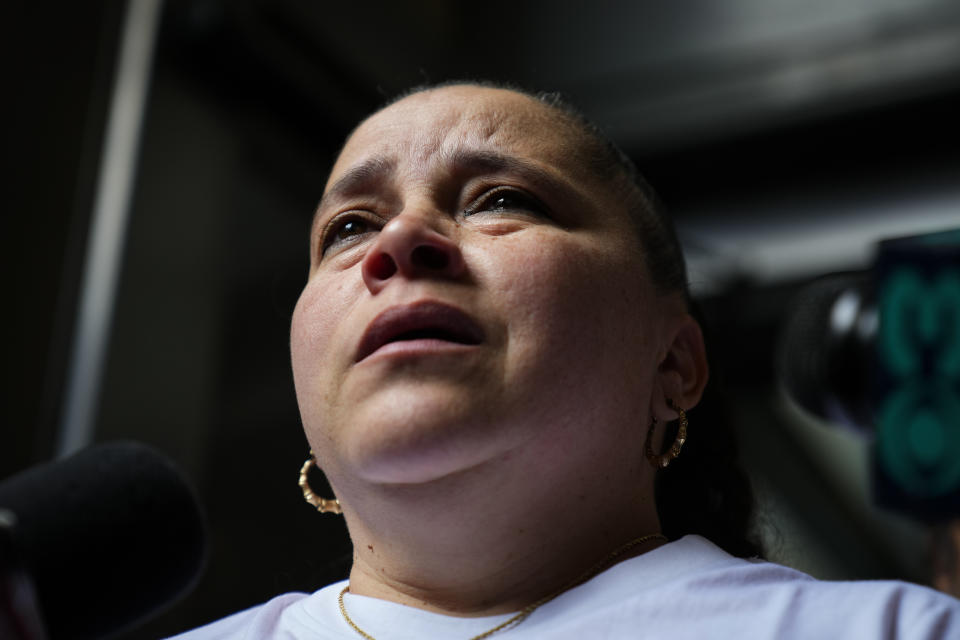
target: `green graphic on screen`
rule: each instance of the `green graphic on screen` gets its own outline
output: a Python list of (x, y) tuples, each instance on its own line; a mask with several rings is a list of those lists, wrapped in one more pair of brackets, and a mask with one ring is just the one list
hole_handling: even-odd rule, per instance
[(923, 497), (937, 497), (960, 489), (960, 267), (951, 264), (924, 271), (908, 264), (892, 265), (880, 280), (878, 294), (880, 325), (877, 348), (880, 366), (886, 379), (877, 419), (877, 454), (879, 463), (892, 480), (906, 492)]

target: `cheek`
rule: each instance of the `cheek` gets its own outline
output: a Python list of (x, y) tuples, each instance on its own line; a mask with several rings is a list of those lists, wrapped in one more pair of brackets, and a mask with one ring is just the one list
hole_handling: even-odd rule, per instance
[(654, 301), (640, 256), (631, 248), (610, 237), (582, 236), (553, 232), (501, 251), (502, 259), (492, 267), (501, 286), (504, 317), (510, 318), (510, 353), (514, 365), (524, 367), (547, 367), (557, 375), (562, 371), (569, 372), (568, 384), (582, 384), (585, 377), (603, 378), (605, 383), (632, 378), (634, 383), (655, 353), (656, 337)]
[[(497, 312), (509, 322), (504, 374), (506, 381), (503, 414), (521, 417), (515, 422), (524, 435), (544, 437), (556, 445), (559, 465), (571, 449), (608, 454), (607, 445), (617, 441), (637, 455), (649, 411), (649, 396), (656, 364), (658, 324), (639, 255), (617, 247), (613, 238), (585, 238), (581, 235), (544, 236), (537, 242), (519, 244), (501, 255), (501, 260), (490, 272), (491, 286), (498, 286)], [(530, 424), (544, 425), (542, 429), (530, 430)]]
[(604, 247), (600, 241), (586, 242), (561, 237), (550, 241), (531, 243), (525, 252), (521, 247), (511, 253), (510, 273), (501, 276), (512, 303), (537, 318), (543, 329), (558, 325), (585, 332), (596, 322), (603, 322), (606, 329), (619, 327), (623, 330), (643, 320), (645, 283), (639, 256), (634, 257), (627, 251), (617, 247)]
[(337, 331), (343, 324), (340, 320), (347, 312), (347, 297), (344, 285), (330, 283), (317, 279), (308, 282), (296, 304), (291, 320), (291, 360), (298, 399), (303, 407), (322, 384), (323, 375), (331, 369), (330, 365), (335, 354), (334, 347), (337, 343)]
[(333, 327), (331, 321), (320, 302), (321, 296), (318, 288), (308, 283), (298, 300), (293, 313), (291, 325), (291, 353), (295, 372), (314, 360), (315, 355), (325, 347), (326, 339)]

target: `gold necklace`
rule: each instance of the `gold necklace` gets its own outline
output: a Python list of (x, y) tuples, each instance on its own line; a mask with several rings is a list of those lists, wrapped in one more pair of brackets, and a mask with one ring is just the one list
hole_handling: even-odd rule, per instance
[[(633, 548), (650, 540), (658, 539), (667, 542), (668, 540), (663, 534), (657, 533), (643, 536), (634, 539), (623, 545), (592, 566), (577, 578), (561, 588), (525, 607), (512, 617), (489, 630), (469, 639), (472, 640), (482, 640), (496, 633), (518, 625), (540, 607), (565, 592), (585, 582), (599, 573), (617, 558)], [(339, 609), (343, 618), (354, 631), (366, 640), (377, 640), (364, 631), (351, 619), (346, 610), (344, 596), (349, 590), (349, 583), (339, 594), (338, 599)]]

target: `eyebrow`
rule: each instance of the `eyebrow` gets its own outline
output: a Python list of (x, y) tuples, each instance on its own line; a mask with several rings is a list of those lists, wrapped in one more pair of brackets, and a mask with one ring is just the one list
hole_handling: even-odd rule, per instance
[(535, 164), (525, 160), (491, 151), (468, 149), (458, 149), (448, 154), (447, 163), (457, 174), (478, 175), (489, 173), (516, 173), (541, 183), (552, 184), (557, 180), (546, 171)]
[(394, 172), (397, 163), (391, 159), (375, 157), (368, 159), (346, 171), (323, 195), (316, 209), (317, 214), (321, 211), (333, 200), (348, 198), (353, 195), (368, 192)]
[(450, 153), (448, 160), (456, 174), (472, 176), (501, 173), (517, 175), (543, 190), (555, 194), (556, 199), (584, 206), (584, 194), (571, 182), (535, 163), (525, 159), (490, 151), (471, 149), (457, 149)]

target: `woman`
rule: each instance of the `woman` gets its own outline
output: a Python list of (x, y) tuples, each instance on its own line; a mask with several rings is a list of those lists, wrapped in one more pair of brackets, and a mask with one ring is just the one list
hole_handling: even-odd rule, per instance
[[(589, 125), (561, 104), (510, 90), (462, 83), (418, 91), (373, 114), (351, 134), (331, 172), (311, 230), (311, 271), (292, 320), (291, 347), (296, 390), (307, 439), (337, 498), (308, 499), (345, 517), (355, 549), (349, 580), (308, 595), (291, 593), (188, 634), (184, 638), (523, 638), (882, 637), (960, 637), (959, 603), (927, 589), (896, 583), (820, 583), (784, 567), (734, 557), (698, 535), (667, 541), (693, 531), (711, 535), (733, 552), (748, 553), (751, 547), (738, 534), (746, 512), (722, 494), (726, 480), (688, 491), (686, 480), (663, 481), (660, 512), (674, 514), (662, 524), (655, 499), (657, 473), (685, 450), (686, 412), (699, 403), (709, 376), (701, 330), (688, 311), (683, 262), (672, 233), (627, 161)], [(702, 448), (690, 478), (724, 456)], [(709, 438), (709, 424), (691, 426), (690, 438)], [(697, 521), (713, 507), (715, 518)]]

